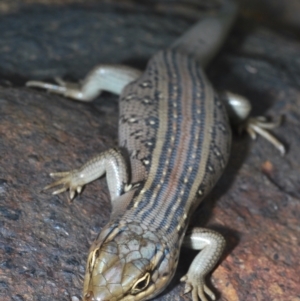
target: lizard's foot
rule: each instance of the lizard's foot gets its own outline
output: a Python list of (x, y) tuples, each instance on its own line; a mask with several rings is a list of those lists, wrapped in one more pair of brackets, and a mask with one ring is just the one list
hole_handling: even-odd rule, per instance
[(274, 135), (269, 132), (270, 129), (273, 129), (279, 126), (281, 122), (281, 118), (276, 122), (271, 122), (267, 121), (266, 117), (261, 116), (257, 117), (251, 117), (247, 119), (245, 123), (241, 125), (240, 130), (246, 130), (247, 132), (253, 140), (256, 139), (258, 133), (277, 148), (281, 154), (282, 155), (284, 155), (286, 151), (284, 146)]
[(26, 84), (27, 87), (32, 87), (44, 89), (49, 92), (61, 95), (78, 100), (82, 100), (82, 93), (80, 84), (79, 84), (68, 82), (63, 81), (62, 79), (57, 77), (55, 80), (58, 84), (53, 84), (45, 82), (39, 81), (28, 81)]
[(216, 298), (214, 294), (206, 285), (204, 281), (204, 279), (202, 276), (199, 280), (199, 277), (191, 277), (187, 274), (179, 280), (186, 283), (185, 284), (184, 294), (191, 292), (192, 294), (192, 300), (195, 301), (200, 301), (198, 300), (204, 301), (208, 301), (208, 300), (205, 295), (205, 294), (209, 296), (211, 300), (215, 300)]
[(128, 183), (128, 179), (127, 166), (125, 160), (122, 155), (120, 149), (113, 149), (113, 148), (99, 154), (86, 162), (85, 164), (78, 168), (70, 171), (51, 173), (50, 176), (54, 178), (58, 178), (57, 180), (43, 189), (44, 190), (59, 186), (62, 186), (53, 192), (53, 194), (58, 194), (64, 192), (69, 189), (70, 198), (71, 200), (75, 197), (76, 193), (80, 194), (82, 190), (83, 186), (101, 177), (106, 173), (107, 182), (112, 201), (118, 197), (123, 193), (125, 185)]
[(67, 172), (62, 172), (50, 173), (50, 176), (54, 178), (61, 178), (51, 184), (44, 187), (42, 191), (61, 185), (63, 186), (60, 189), (56, 190), (51, 194), (55, 195), (64, 192), (69, 189), (70, 200), (73, 200), (77, 191), (78, 195), (79, 194), (81, 193), (83, 185), (87, 184), (82, 180), (84, 177), (79, 170), (75, 169), (74, 170)]

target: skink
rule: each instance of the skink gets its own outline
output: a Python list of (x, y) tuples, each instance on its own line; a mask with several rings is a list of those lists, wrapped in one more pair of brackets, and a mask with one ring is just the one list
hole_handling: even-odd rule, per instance
[(108, 224), (104, 227), (91, 247), (87, 263), (83, 295), (84, 300), (111, 301), (135, 301), (151, 299), (165, 289), (175, 273), (182, 245), (200, 251), (181, 280), (185, 283), (185, 293), (191, 292), (193, 301), (207, 301), (207, 296), (214, 300), (215, 296), (205, 283), (205, 278), (219, 260), (225, 244), (224, 238), (216, 232), (202, 228), (197, 228), (187, 231), (189, 220), (195, 209), (213, 187), (222, 173), (227, 163), (230, 151), (231, 133), (228, 116), (237, 123), (242, 124), (252, 137), (261, 134), (277, 147), (283, 155), (285, 147), (267, 131), (277, 125), (268, 122), (261, 117), (248, 118), (251, 107), (247, 99), (231, 93), (223, 93), (220, 97), (215, 91), (203, 71), (222, 44), (234, 20), (236, 13), (236, 5), (228, 0), (217, 16), (206, 16), (167, 49), (159, 52), (151, 58), (144, 72), (122, 65), (99, 65), (85, 79), (82, 84), (74, 85), (60, 81), (58, 85), (33, 81), (27, 83), (28, 86), (39, 87), (80, 101), (90, 101), (96, 97), (104, 90), (120, 94), (119, 131), (119, 147), (100, 154), (78, 169), (67, 172), (52, 173), (51, 177), (58, 177), (57, 181), (44, 188), (47, 189), (61, 185), (53, 194), (70, 190), (70, 199), (74, 198), (76, 193), (81, 193), (82, 187), (106, 173), (107, 181), (112, 203), (112, 213)]

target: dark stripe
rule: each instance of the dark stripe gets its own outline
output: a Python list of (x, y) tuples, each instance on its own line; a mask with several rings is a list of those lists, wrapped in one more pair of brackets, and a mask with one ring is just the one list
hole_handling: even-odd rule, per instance
[[(165, 213), (166, 220), (165, 218), (159, 225), (159, 228), (166, 226), (166, 223), (178, 198), (179, 198), (180, 191), (184, 188), (184, 193), (182, 197), (182, 201), (176, 210), (170, 224), (167, 228), (167, 234), (171, 234), (178, 225), (178, 221), (177, 217), (183, 216), (191, 189), (195, 181), (196, 176), (198, 172), (198, 167), (194, 166), (198, 161), (201, 165), (201, 161), (204, 135), (205, 128), (204, 124), (206, 115), (205, 108), (205, 104), (204, 85), (202, 77), (199, 71), (200, 67), (194, 66), (195, 62), (188, 58), (188, 70), (191, 77), (192, 83), (192, 87), (196, 87), (198, 81), (200, 84), (200, 89), (201, 93), (200, 100), (200, 108), (201, 112), (200, 121), (201, 119), (200, 128), (197, 122), (198, 117), (197, 108), (197, 101), (196, 103), (197, 95), (197, 90), (193, 88), (193, 103), (191, 107), (191, 114), (193, 122), (191, 124), (190, 137), (191, 137), (189, 145), (188, 152), (186, 156), (186, 166), (185, 170), (181, 176), (179, 182), (180, 186), (178, 188), (177, 193), (170, 201), (169, 205)], [(195, 137), (196, 131), (200, 131), (196, 154), (195, 159), (192, 159), (192, 153), (194, 152), (193, 145), (194, 144), (193, 137)], [(193, 169), (188, 179), (188, 183), (184, 183), (184, 178), (186, 177), (185, 172), (187, 172), (189, 166), (193, 166)], [(193, 65), (196, 70), (196, 74), (193, 74)]]
[[(165, 138), (165, 142), (161, 150), (159, 163), (157, 167), (155, 177), (152, 182), (149, 190), (144, 193), (143, 201), (139, 205), (135, 214), (139, 215), (138, 214), (146, 208), (152, 195), (153, 191), (157, 186), (160, 183), (167, 158), (167, 151), (170, 146), (171, 142), (172, 130), (174, 120), (172, 112), (174, 108), (173, 107), (174, 100), (177, 104), (177, 108), (176, 108), (178, 117), (177, 120), (177, 129), (175, 135), (174, 147), (173, 147), (169, 162), (169, 169), (172, 169), (175, 163), (177, 155), (178, 145), (179, 147), (181, 133), (180, 132), (180, 126), (182, 118), (181, 105), (180, 101), (181, 97), (181, 89), (179, 89), (175, 92), (177, 92), (177, 97), (175, 100), (167, 99), (168, 103), (168, 114), (167, 129)], [(166, 66), (167, 71), (169, 78), (172, 78), (172, 69), (175, 69), (177, 77), (176, 80), (177, 80), (176, 85), (179, 88), (180, 86), (179, 84), (181, 79), (176, 62), (176, 53), (172, 52), (163, 52), (164, 62)], [(168, 186), (170, 179), (166, 177), (166, 182), (161, 187), (157, 194), (156, 201), (151, 208), (143, 213), (141, 220), (143, 220), (149, 215), (153, 214), (155, 212), (155, 208), (160, 204), (160, 194), (164, 192), (164, 190), (168, 188)], [(173, 95), (174, 90), (174, 86), (173, 82), (170, 82), (168, 88), (168, 95)], [(168, 61), (171, 59), (171, 62)]]
[[(178, 65), (177, 53), (171, 52), (172, 65), (175, 70), (177, 76), (176, 79), (177, 92), (177, 96), (176, 100), (177, 108), (176, 108), (178, 116), (176, 120), (177, 125), (173, 150), (170, 157), (168, 169), (172, 170), (177, 163), (178, 150), (179, 148), (181, 135), (182, 135), (181, 131), (182, 117), (183, 119), (182, 112), (182, 101), (181, 103), (182, 96), (182, 92), (181, 79), (179, 70)], [(161, 205), (161, 201), (164, 201), (162, 195), (166, 189), (168, 189), (171, 180), (170, 177), (166, 177), (163, 185), (157, 195), (156, 201), (150, 209), (156, 211), (157, 207)], [(169, 108), (169, 113), (170, 111), (169, 117), (171, 121), (174, 121), (172, 112), (173, 110), (173, 105), (174, 101), (168, 100)], [(170, 140), (166, 144), (166, 154), (168, 149), (170, 146)], [(171, 82), (169, 85), (169, 91), (173, 89), (173, 85)], [(156, 218), (157, 220), (157, 215), (152, 218), (151, 222), (149, 223), (153, 223)], [(171, 137), (168, 131), (167, 136), (168, 134), (168, 141)], [(171, 71), (169, 68), (168, 73), (171, 77)], [(161, 163), (165, 163), (164, 159)], [(162, 166), (162, 170), (163, 170), (165, 166)], [(162, 221), (166, 219), (163, 218)], [(171, 95), (173, 94), (168, 94)]]

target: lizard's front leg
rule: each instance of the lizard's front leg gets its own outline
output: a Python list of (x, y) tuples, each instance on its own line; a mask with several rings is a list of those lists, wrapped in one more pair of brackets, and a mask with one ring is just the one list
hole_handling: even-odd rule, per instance
[(83, 186), (97, 179), (106, 173), (106, 177), (112, 202), (124, 192), (125, 186), (128, 182), (128, 168), (124, 159), (120, 151), (116, 149), (110, 149), (101, 153), (90, 160), (81, 167), (67, 172), (58, 172), (49, 174), (52, 177), (58, 177), (59, 179), (53, 183), (45, 187), (44, 190), (52, 188), (61, 185), (63, 186), (59, 189), (54, 191), (53, 194), (59, 194), (69, 189), (71, 201), (75, 196), (76, 192), (81, 193)]
[[(60, 189), (54, 191), (53, 194), (58, 194), (70, 189), (70, 198), (73, 199), (76, 193), (80, 193), (84, 185), (100, 177), (105, 173), (107, 174), (107, 181), (112, 201), (119, 196), (124, 189), (124, 185), (128, 184), (128, 174), (126, 165), (123, 157), (119, 150), (111, 149), (98, 155), (90, 160), (80, 168), (67, 172), (50, 173), (51, 176), (61, 178), (46, 187), (43, 190), (62, 185)], [(142, 71), (123, 65), (99, 65), (92, 70), (81, 83), (76, 84), (65, 82), (60, 79), (58, 80), (58, 85), (37, 81), (30, 81), (25, 84), (30, 87), (37, 87), (45, 89), (50, 92), (55, 93), (81, 101), (90, 101), (97, 97), (103, 91), (108, 91), (116, 94), (120, 94), (126, 85), (140, 77)]]

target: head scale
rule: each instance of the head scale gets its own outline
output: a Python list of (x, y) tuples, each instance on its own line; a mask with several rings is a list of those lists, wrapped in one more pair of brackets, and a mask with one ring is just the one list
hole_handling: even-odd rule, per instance
[(155, 296), (165, 288), (172, 278), (177, 264), (177, 254), (170, 254), (170, 251), (166, 244), (158, 238), (157, 234), (144, 229), (140, 224), (134, 223), (123, 225), (116, 225), (107, 227), (101, 232), (99, 240), (94, 243), (89, 254), (84, 284), (84, 301), (138, 301), (147, 300)]

